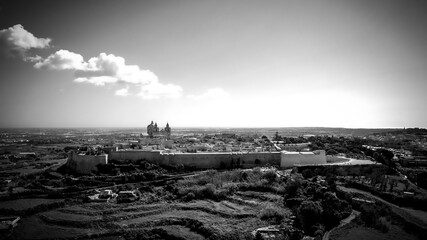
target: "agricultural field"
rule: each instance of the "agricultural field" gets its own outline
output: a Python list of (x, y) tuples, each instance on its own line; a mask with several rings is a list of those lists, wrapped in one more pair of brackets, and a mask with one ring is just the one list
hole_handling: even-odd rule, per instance
[(332, 233), (329, 238), (331, 240), (356, 240), (360, 239), (381, 240), (387, 239), (392, 240), (415, 240), (420, 239), (413, 235), (406, 232), (401, 228), (386, 221), (388, 228), (388, 232), (382, 232), (382, 231), (364, 226), (356, 225), (355, 224), (346, 226)]
[(28, 209), (36, 207), (43, 204), (47, 204), (63, 202), (65, 200), (61, 199), (55, 199), (35, 198), (26, 198), (22, 199), (18, 199), (14, 200), (2, 201), (0, 203), (0, 209), (9, 209), (17, 211), (27, 210)]
[[(327, 231), (330, 239), (345, 239), (355, 231), (357, 236), (365, 236), (380, 239), (391, 234), (401, 234), (404, 239), (417, 239), (419, 233), (425, 230), (423, 225), (413, 223), (374, 196), (345, 190), (336, 177), (308, 174), (306, 170), (301, 174), (291, 170), (280, 170), (273, 168), (238, 169), (221, 171), (213, 170), (192, 172), (160, 180), (119, 184), (103, 187), (78, 188), (76, 192), (63, 192), (60, 199), (37, 198), (21, 199), (3, 201), (2, 209), (21, 217), (18, 225), (7, 235), (0, 236), (1, 239), (167, 239), (262, 239), (269, 236), (267, 228), (277, 237), (294, 240), (309, 236), (320, 240)], [(101, 189), (116, 193), (126, 190), (133, 190), (138, 196), (138, 200), (127, 203), (118, 203), (115, 197), (105, 202), (94, 202), (87, 196), (99, 195)], [(45, 177), (59, 177), (55, 174), (47, 173), (26, 180), (31, 181), (50, 182)], [(335, 229), (343, 220), (350, 219), (344, 227)], [(354, 197), (365, 199), (368, 203), (353, 201)], [(355, 210), (361, 214), (351, 217)], [(69, 179), (71, 184), (78, 180)], [(414, 228), (418, 233), (410, 233)], [(320, 173), (331, 171), (326, 169)]]
[[(155, 194), (163, 191), (163, 187), (151, 189), (158, 198), (154, 201), (151, 195), (151, 203), (147, 204), (147, 199), (142, 199), (137, 202), (124, 204), (110, 203), (84, 203), (67, 206), (49, 211), (41, 212), (23, 219), (9, 238), (14, 239), (35, 239), (58, 238), (65, 239), (121, 236), (125, 239), (132, 239), (133, 234), (139, 236), (143, 234), (167, 234), (161, 236), (173, 236), (179, 239), (204, 239), (214, 236), (221, 236), (249, 234), (258, 228), (269, 226), (277, 223), (266, 215), (265, 210), (271, 210), (282, 219), (291, 219), (292, 211), (283, 207), (283, 196), (278, 193), (265, 193), (254, 191), (237, 191), (232, 195), (222, 199), (196, 199), (203, 197), (194, 195), (194, 199), (187, 199), (191, 193), (186, 193), (184, 201), (167, 201), (163, 196)], [(209, 190), (202, 189), (207, 195)], [(182, 183), (189, 184), (184, 179)], [(39, 229), (49, 229), (43, 231)], [(50, 234), (54, 232), (54, 237)]]

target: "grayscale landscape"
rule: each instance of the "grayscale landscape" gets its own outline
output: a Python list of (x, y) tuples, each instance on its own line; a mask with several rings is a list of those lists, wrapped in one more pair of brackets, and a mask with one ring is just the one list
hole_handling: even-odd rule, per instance
[(427, 231), (427, 114), (425, 110), (427, 83), (427, 4), (421, 1), (380, 0), (343, 1), (251, 0), (214, 1), (170, 0), (88, 0), (84, 1), (48, 0), (0, 0), (0, 239), (56, 239), (129, 240), (138, 239), (281, 240), (424, 239)]

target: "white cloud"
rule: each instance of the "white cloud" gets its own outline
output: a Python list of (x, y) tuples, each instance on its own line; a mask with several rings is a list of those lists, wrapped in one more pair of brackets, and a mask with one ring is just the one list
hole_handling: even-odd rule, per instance
[(127, 96), (133, 93), (145, 99), (170, 98), (179, 98), (182, 94), (182, 88), (177, 85), (160, 83), (157, 76), (149, 70), (143, 70), (137, 65), (126, 65), (125, 58), (111, 54), (101, 53), (99, 56), (90, 58), (86, 63), (82, 55), (63, 49), (59, 50), (45, 58), (38, 56), (27, 56), (27, 52), (31, 49), (41, 49), (50, 47), (51, 38), (37, 38), (31, 33), (24, 29), (22, 25), (19, 24), (7, 29), (0, 30), (0, 50), (11, 56), (19, 56), (24, 60), (30, 62), (35, 62), (34, 67), (38, 69), (44, 68), (52, 70), (70, 70), (75, 71), (75, 77), (74, 82), (92, 84), (98, 86), (111, 86), (116, 87), (125, 85), (127, 87), (116, 90), (115, 94), (119, 96)]
[(154, 82), (158, 82), (158, 78), (154, 73), (149, 70), (142, 70), (136, 65), (126, 65), (124, 58), (110, 54), (102, 53), (97, 57), (93, 57), (86, 63), (84, 67), (80, 69), (76, 69), (76, 76), (82, 78), (91, 78), (103, 76), (113, 77), (118, 82), (133, 84), (149, 84)]
[(41, 56), (37, 55), (33, 56), (29, 56), (25, 58), (25, 61), (32, 62), (39, 62), (43, 60), (43, 58)]
[(115, 95), (120, 96), (128, 96), (129, 94), (129, 88), (127, 87), (125, 88), (119, 89), (115, 91)]
[(6, 29), (0, 30), (0, 50), (8, 55), (20, 57), (27, 61), (31, 61), (31, 57), (26, 56), (27, 51), (33, 48), (36, 49), (41, 49), (46, 48), (50, 46), (51, 38), (37, 38), (31, 33), (24, 29), (22, 25), (18, 24)]
[(204, 100), (208, 99), (217, 100), (222, 100), (225, 98), (229, 97), (229, 94), (221, 88), (210, 88), (212, 89), (208, 89), (205, 93), (198, 95), (188, 95), (187, 98), (194, 100)]
[(85, 68), (87, 64), (85, 63), (82, 55), (71, 52), (67, 50), (62, 50), (62, 49), (52, 54), (45, 59), (38, 62), (33, 66), (36, 68), (46, 68), (54, 70), (74, 70), (83, 69)]
[(157, 82), (153, 82), (149, 84), (142, 85), (141, 90), (138, 95), (139, 96), (145, 99), (157, 99), (162, 97), (167, 98), (177, 98), (181, 97), (182, 93), (182, 88), (179, 86), (172, 84), (164, 84)]
[(109, 76), (98, 76), (94, 77), (90, 77), (88, 78), (82, 77), (74, 79), (75, 82), (82, 83), (89, 83), (98, 86), (104, 86), (107, 84), (113, 84), (117, 82), (117, 79), (113, 77)]
[(111, 54), (101, 53), (99, 56), (91, 58), (85, 63), (83, 56), (66, 50), (60, 50), (45, 59), (36, 63), (33, 67), (38, 68), (46, 68), (56, 70), (75, 70), (75, 82), (92, 84), (98, 86), (103, 86), (110, 85), (115, 86), (124, 84), (128, 87), (116, 90), (115, 95), (124, 96), (131, 95), (131, 87), (136, 89), (137, 95), (145, 99), (170, 98), (176, 98), (181, 97), (182, 87), (172, 84), (166, 84), (160, 83), (157, 76), (149, 70), (142, 70), (136, 65), (126, 65), (124, 58)]

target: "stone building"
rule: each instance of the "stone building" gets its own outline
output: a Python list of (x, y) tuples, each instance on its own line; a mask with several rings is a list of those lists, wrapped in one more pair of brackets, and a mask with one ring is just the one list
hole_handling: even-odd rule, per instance
[(147, 133), (150, 138), (159, 137), (163, 138), (170, 139), (171, 135), (171, 129), (168, 123), (167, 123), (165, 128), (160, 130), (159, 129), (158, 125), (152, 121), (151, 122), (147, 127)]

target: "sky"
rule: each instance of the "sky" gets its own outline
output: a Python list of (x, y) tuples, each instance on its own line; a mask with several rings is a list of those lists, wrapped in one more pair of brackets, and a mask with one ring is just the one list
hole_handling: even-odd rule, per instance
[(0, 127), (145, 127), (153, 120), (163, 127), (169, 122), (172, 127), (319, 127), (384, 128), (427, 127), (427, 2), (410, 0), (301, 1), (269, 0), (188, 1), (184, 0), (130, 1), (95, 0), (78, 1), (58, 0), (44, 1), (0, 0)]

